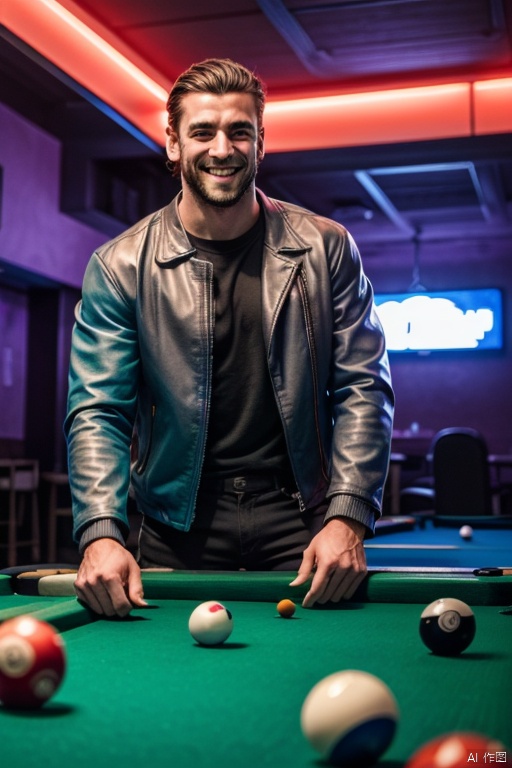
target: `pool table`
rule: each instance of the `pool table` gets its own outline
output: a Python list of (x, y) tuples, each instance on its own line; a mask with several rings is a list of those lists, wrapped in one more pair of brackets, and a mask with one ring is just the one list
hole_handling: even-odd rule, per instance
[[(433, 520), (413, 521), (407, 525), (397, 516), (381, 529), (379, 535), (365, 542), (367, 561), (370, 567), (435, 567), (471, 570), (488, 566), (503, 567), (512, 567), (512, 527), (504, 528), (479, 523), (479, 527), (474, 526), (472, 539), (468, 540), (461, 539), (458, 525), (453, 527), (436, 526)], [(472, 523), (468, 517), (460, 521), (460, 526)], [(404, 520), (410, 521), (411, 517)]]
[[(53, 698), (39, 711), (11, 711), (0, 706), (0, 763), (9, 768), (283, 768), (316, 768), (323, 763), (301, 733), (299, 721), (303, 700), (314, 684), (332, 672), (345, 669), (363, 669), (380, 677), (394, 692), (401, 714), (396, 737), (377, 765), (387, 768), (400, 768), (415, 749), (430, 738), (451, 730), (476, 730), (502, 740), (511, 750), (510, 682), (512, 678), (512, 576), (479, 577), (469, 574), (370, 573), (352, 600), (339, 605), (302, 609), (299, 602), (307, 587), (294, 591), (289, 586), (293, 573), (216, 573), (144, 572), (143, 577), (149, 608), (134, 610), (128, 619), (100, 620), (71, 596), (34, 596), (13, 593), (13, 577), (0, 575), (0, 621), (27, 611), (53, 624), (63, 634), (69, 664), (64, 682)], [(473, 644), (457, 658), (436, 657), (423, 646), (418, 634), (419, 616), (425, 605), (443, 595), (464, 599), (474, 610), (478, 629)], [(196, 605), (207, 599), (221, 600), (234, 614), (234, 631), (224, 646), (210, 648), (197, 645), (188, 634), (188, 617)], [(286, 596), (299, 603), (293, 619), (279, 618), (275, 603)]]

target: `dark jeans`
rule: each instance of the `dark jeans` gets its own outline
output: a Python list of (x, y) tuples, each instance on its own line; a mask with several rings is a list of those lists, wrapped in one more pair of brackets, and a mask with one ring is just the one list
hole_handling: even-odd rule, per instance
[(322, 525), (327, 503), (305, 513), (300, 512), (297, 500), (284, 488), (253, 492), (239, 491), (214, 488), (202, 488), (198, 494), (195, 520), (189, 532), (178, 531), (149, 517), (144, 516), (139, 537), (138, 561), (141, 567), (165, 567), (188, 570), (296, 570), (301, 563), (303, 551)]

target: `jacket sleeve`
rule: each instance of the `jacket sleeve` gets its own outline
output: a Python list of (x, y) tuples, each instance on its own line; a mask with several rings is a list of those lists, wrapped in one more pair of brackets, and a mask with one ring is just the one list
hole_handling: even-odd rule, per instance
[(380, 515), (384, 485), (388, 469), (391, 440), (394, 400), (384, 334), (375, 309), (372, 286), (364, 273), (357, 247), (349, 234), (345, 233), (341, 247), (333, 248), (331, 263), (331, 281), (334, 318), (331, 387), (333, 422), (333, 437), (331, 461), (331, 480), (328, 495), (331, 500), (326, 519), (335, 516), (349, 516), (365, 524), (373, 532), (375, 519)]
[(73, 502), (74, 536), (77, 541), (86, 527), (96, 521), (110, 517), (125, 534), (128, 529), (126, 505), (129, 486), (130, 462), (130, 447), (136, 410), (139, 369), (139, 358), (136, 319), (132, 301), (121, 292), (113, 275), (98, 254), (94, 254), (87, 268), (84, 280), (82, 298), (76, 309), (72, 341), (69, 381), (68, 410), (64, 428), (68, 444), (68, 466)]

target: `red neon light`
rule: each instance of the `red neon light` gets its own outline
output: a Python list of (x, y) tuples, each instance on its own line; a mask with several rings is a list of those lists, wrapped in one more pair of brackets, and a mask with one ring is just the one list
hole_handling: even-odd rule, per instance
[(474, 98), (475, 134), (486, 134), (512, 132), (512, 78), (504, 78), (497, 80), (481, 81), (474, 83)]
[(165, 132), (165, 105), (168, 91), (144, 73), (114, 47), (55, 0), (3, 0), (0, 11), (0, 21), (17, 36), (130, 121), (156, 142), (164, 144)]
[(268, 102), (265, 115), (266, 147), (268, 151), (285, 151), (432, 139), (470, 135), (469, 84), (460, 83), (366, 93), (352, 94), (279, 102)]
[[(265, 117), (267, 152), (276, 152), (435, 139), (512, 131), (512, 78), (471, 83), (442, 84), (364, 93), (268, 102)], [(164, 146), (165, 136), (167, 87), (150, 75), (117, 49), (111, 33), (95, 24), (93, 29), (71, 11), (75, 9), (72, 0), (0, 0), (0, 23), (119, 113), (155, 142)], [(471, 123), (471, 94), (473, 88), (473, 127)]]

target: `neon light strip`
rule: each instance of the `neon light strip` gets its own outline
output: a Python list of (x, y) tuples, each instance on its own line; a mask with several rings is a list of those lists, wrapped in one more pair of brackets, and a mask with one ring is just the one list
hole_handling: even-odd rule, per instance
[(1, 0), (0, 11), (0, 23), (83, 86), (116, 110), (159, 144), (163, 144), (165, 121), (165, 104), (167, 97), (167, 90), (144, 73), (114, 47), (55, 0)]
[[(267, 152), (276, 152), (435, 139), (512, 131), (512, 77), (473, 83), (465, 82), (372, 92), (268, 102), (265, 117)], [(96, 25), (94, 30), (56, 0), (0, 0), (0, 23), (161, 146), (165, 144), (165, 133), (167, 88), (146, 73), (105, 38), (112, 40), (112, 34)], [(471, 97), (473, 97), (473, 128), (471, 124)], [(71, 0), (62, 0), (70, 8), (74, 7)]]
[(167, 98), (167, 91), (153, 81), (116, 49), (78, 19), (62, 6), (54, 0), (39, 0), (50, 11), (62, 19), (63, 23), (67, 24), (89, 45), (93, 46), (96, 50), (92, 52), (94, 56), (100, 54), (110, 60), (112, 66), (117, 69), (121, 69), (127, 73), (129, 77), (134, 79), (141, 87), (160, 100)]
[(470, 85), (465, 83), (393, 90), (297, 100), (267, 104), (265, 116), (266, 140), (272, 151), (285, 151), (344, 146), (390, 143), (395, 142), (434, 139), (469, 135), (470, 125)]
[(475, 129), (475, 134), (483, 134), (512, 132), (512, 78), (504, 78), (496, 80), (482, 81), (474, 83)]

